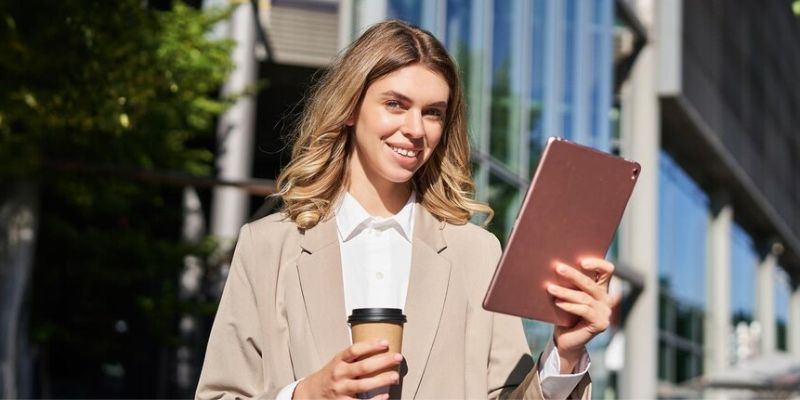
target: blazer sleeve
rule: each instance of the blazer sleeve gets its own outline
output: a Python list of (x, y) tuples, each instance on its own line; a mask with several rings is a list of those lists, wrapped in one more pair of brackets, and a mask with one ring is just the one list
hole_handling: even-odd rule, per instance
[[(489, 361), (489, 388), (494, 390), (489, 393), (489, 399), (544, 399), (541, 384), (539, 370), (539, 359), (534, 363), (528, 351), (527, 342), (524, 335), (519, 318), (495, 313), (493, 322), (492, 339)], [(591, 396), (591, 382), (588, 372), (567, 398), (589, 400)]]
[(210, 335), (195, 398), (203, 399), (275, 398), (280, 388), (266, 388), (264, 368), (262, 359), (265, 343), (265, 339), (260, 326), (260, 316), (253, 284), (245, 261), (253, 257), (249, 225), (245, 225), (241, 230), (229, 272)]

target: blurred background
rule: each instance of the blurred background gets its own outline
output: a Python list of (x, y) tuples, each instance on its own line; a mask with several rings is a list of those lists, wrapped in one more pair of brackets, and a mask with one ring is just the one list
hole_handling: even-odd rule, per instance
[[(800, 1), (788, 0), (177, 0), (0, 0), (0, 395), (5, 398), (192, 398), (211, 325), (239, 226), (281, 207), (270, 195), (278, 171), (288, 160), (287, 137), (309, 86), (336, 54), (370, 24), (389, 18), (403, 19), (431, 31), (447, 46), (460, 68), (466, 90), (478, 198), (489, 202), (498, 215), (488, 228), (505, 242), (547, 136), (560, 136), (641, 162), (644, 169), (608, 256), (618, 265), (611, 291), (619, 298), (613, 327), (591, 342), (593, 398), (799, 398), (800, 387)], [(525, 320), (525, 328), (532, 351), (541, 351), (551, 332), (547, 325)]]

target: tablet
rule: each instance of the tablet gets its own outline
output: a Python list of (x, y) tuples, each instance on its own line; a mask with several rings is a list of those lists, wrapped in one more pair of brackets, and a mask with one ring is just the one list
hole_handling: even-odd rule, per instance
[(555, 273), (555, 262), (559, 261), (580, 269), (579, 260), (588, 257), (604, 258), (611, 243), (639, 174), (640, 164), (559, 138), (549, 138), (510, 235), (506, 246), (484, 299), (483, 306), (487, 310), (544, 321), (563, 326), (573, 326), (577, 317), (555, 306), (553, 297), (546, 290), (548, 283), (552, 282), (567, 287), (573, 287)]

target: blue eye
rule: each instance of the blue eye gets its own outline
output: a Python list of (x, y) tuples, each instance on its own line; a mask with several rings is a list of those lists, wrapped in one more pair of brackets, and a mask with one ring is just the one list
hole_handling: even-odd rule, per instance
[(399, 108), (401, 105), (398, 101), (394, 100), (390, 100), (385, 103), (385, 105), (389, 108)]

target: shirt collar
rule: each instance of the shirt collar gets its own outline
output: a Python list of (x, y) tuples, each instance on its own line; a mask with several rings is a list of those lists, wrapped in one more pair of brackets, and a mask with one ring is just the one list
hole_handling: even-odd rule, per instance
[(336, 210), (336, 219), (338, 232), (342, 241), (345, 242), (357, 235), (373, 222), (388, 222), (395, 226), (403, 237), (410, 242), (413, 229), (413, 223), (414, 207), (416, 200), (415, 192), (412, 191), (411, 195), (402, 209), (396, 214), (390, 217), (375, 217), (369, 214), (357, 200), (347, 192), (344, 193), (340, 202)]

